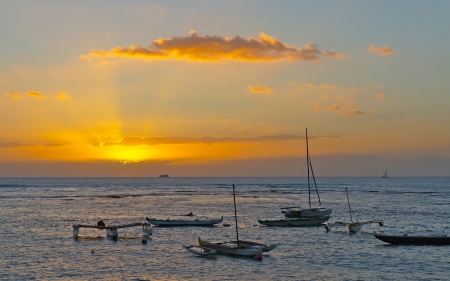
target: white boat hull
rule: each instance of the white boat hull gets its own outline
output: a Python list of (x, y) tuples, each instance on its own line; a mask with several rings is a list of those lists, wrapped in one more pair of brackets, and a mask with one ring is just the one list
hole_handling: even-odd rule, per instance
[(200, 247), (196, 247), (200, 250), (196, 250), (194, 249), (195, 247), (193, 246), (187, 246), (183, 245), (184, 248), (188, 251), (194, 254), (202, 256), (206, 256), (215, 255), (216, 253), (216, 251), (214, 250), (206, 250), (206, 251), (202, 248)]
[(219, 254), (225, 254), (232, 255), (243, 256), (254, 257), (259, 254), (262, 254), (262, 248), (260, 247), (253, 247), (249, 248), (241, 249), (237, 248), (233, 248), (227, 249), (217, 250), (215, 251)]
[[(268, 252), (276, 248), (278, 244), (273, 244), (267, 245), (262, 243), (250, 241), (243, 240), (239, 240), (239, 245), (242, 247), (250, 248), (251, 247), (261, 247), (263, 252)], [(204, 240), (202, 240), (199, 236), (198, 238), (199, 244), (200, 246), (204, 246), (213, 245), (211, 246), (218, 247), (224, 245), (226, 246), (231, 245), (235, 246), (237, 245), (237, 241), (217, 242), (211, 242)]]
[(194, 254), (202, 256), (208, 256), (217, 254), (221, 254), (241, 256), (254, 257), (259, 254), (263, 253), (262, 247), (245, 247), (241, 248), (230, 246), (218, 246), (214, 245), (204, 246), (183, 246), (185, 249)]
[(348, 224), (348, 229), (349, 233), (353, 234), (357, 232), (361, 229), (361, 224), (357, 222), (353, 223)]

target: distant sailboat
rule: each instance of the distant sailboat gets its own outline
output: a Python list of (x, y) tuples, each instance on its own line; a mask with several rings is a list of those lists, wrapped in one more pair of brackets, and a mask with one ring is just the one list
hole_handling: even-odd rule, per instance
[(382, 177), (383, 178), (389, 178), (389, 177), (387, 173), (387, 167), (384, 174)]

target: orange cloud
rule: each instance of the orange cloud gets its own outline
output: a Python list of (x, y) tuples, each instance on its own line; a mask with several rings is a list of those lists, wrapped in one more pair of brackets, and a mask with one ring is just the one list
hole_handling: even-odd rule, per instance
[(384, 98), (384, 95), (380, 93), (377, 94), (373, 96), (376, 98)]
[(136, 46), (131, 46), (127, 48), (118, 47), (114, 48), (109, 51), (99, 50), (92, 50), (90, 54), (81, 56), (82, 58), (97, 57), (107, 58), (110, 57), (122, 57), (140, 59), (159, 59), (163, 60), (170, 59), (195, 61), (196, 62), (218, 62), (226, 60), (238, 61), (257, 62), (291, 61), (306, 60), (319, 61), (321, 56), (328, 56), (340, 58), (345, 57), (341, 54), (333, 51), (323, 51), (313, 44), (308, 44), (301, 48), (290, 46), (275, 38), (261, 32), (258, 39), (252, 37), (244, 38), (237, 36), (233, 37), (209, 36), (196, 35), (195, 31), (191, 31), (188, 36), (184, 37), (162, 38), (152, 41), (152, 46), (148, 47)]
[(383, 55), (394, 54), (394, 52), (392, 48), (388, 46), (382, 47), (384, 48), (375, 46), (377, 45), (372, 44), (369, 48), (369, 52), (372, 52), (377, 53)]
[(310, 88), (314, 88), (316, 86), (313, 84), (305, 84), (303, 85)]
[(303, 89), (304, 88), (300, 86), (295, 82), (291, 82), (291, 84), (295, 87), (295, 91), (302, 91)]
[[(202, 137), (198, 138), (190, 137), (170, 137), (158, 136), (136, 137), (125, 137), (117, 141), (100, 141), (91, 143), (91, 147), (101, 147), (124, 146), (128, 147), (145, 145), (147, 146), (170, 145), (195, 144), (208, 144), (231, 143), (247, 143), (270, 142), (278, 142), (302, 139), (304, 139), (304, 136), (294, 135), (282, 135), (271, 135), (251, 137)], [(0, 148), (31, 147), (65, 147), (73, 145), (69, 143), (50, 143), (46, 144), (28, 143), (6, 142), (0, 142)], [(336, 138), (339, 136), (310, 136), (311, 139), (322, 138)]]
[(333, 90), (336, 88), (328, 84), (322, 84), (322, 88), (327, 89)]
[(326, 107), (327, 110), (332, 111), (340, 110), (341, 108), (341, 107), (335, 104), (332, 106), (330, 106)]
[(60, 92), (57, 96), (58, 99), (62, 100), (67, 99), (71, 99), (71, 96), (64, 92)]
[[(118, 141), (95, 142), (91, 145), (95, 146), (114, 146), (118, 145), (123, 146), (131, 146), (146, 145), (150, 146), (165, 145), (192, 144), (202, 144), (225, 143), (257, 142), (274, 141), (283, 141), (290, 140), (303, 139), (303, 136), (291, 135), (274, 135), (270, 136), (262, 136), (245, 138), (227, 137), (218, 138), (212, 137), (203, 137), (199, 138), (185, 137), (152, 137), (154, 136), (146, 137), (126, 137)], [(327, 138), (331, 136), (324, 136), (322, 137)], [(318, 138), (317, 136), (312, 138)]]
[(354, 114), (355, 113), (342, 111), (338, 113), (340, 114), (340, 115), (348, 117), (353, 117), (356, 115)]
[(35, 91), (30, 91), (26, 94), (31, 97), (41, 98), (44, 99), (42, 98), (47, 98), (46, 96), (39, 92)]
[(8, 93), (4, 94), (6, 95), (13, 98), (24, 98), (22, 94), (18, 93)]
[(264, 85), (260, 85), (258, 84), (254, 86), (250, 85), (248, 85), (247, 88), (252, 92), (257, 94), (261, 94), (266, 93), (264, 94), (269, 94), (274, 92), (274, 90)]
[[(367, 113), (364, 111), (356, 107), (355, 102), (356, 101), (352, 99), (343, 95), (339, 95), (338, 98), (340, 100), (340, 104), (333, 104), (332, 106), (328, 106), (324, 107), (325, 110), (330, 111), (335, 111), (339, 113), (340, 115), (350, 117), (354, 117), (358, 115), (367, 115)], [(316, 110), (320, 110), (322, 108), (314, 103), (314, 106)], [(376, 114), (374, 110), (370, 110), (368, 114), (372, 115)]]

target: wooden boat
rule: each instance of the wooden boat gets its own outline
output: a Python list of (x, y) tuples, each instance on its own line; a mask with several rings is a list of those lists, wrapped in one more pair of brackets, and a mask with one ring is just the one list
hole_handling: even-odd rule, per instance
[(332, 227), (336, 227), (345, 226), (350, 234), (354, 234), (361, 230), (361, 227), (366, 224), (378, 223), (381, 226), (383, 226), (383, 222), (382, 220), (362, 221), (363, 222), (356, 221), (354, 222), (352, 218), (352, 214), (350, 204), (347, 187), (346, 186), (346, 191), (348, 203), (349, 210), (351, 221), (350, 223), (340, 222), (336, 222), (332, 224), (330, 224), (324, 225), (328, 233)]
[(387, 169), (386, 167), (385, 174), (380, 178), (389, 178), (388, 174), (387, 173)]
[(208, 256), (218, 254), (222, 254), (242, 256), (254, 257), (258, 259), (262, 259), (262, 251), (269, 251), (275, 248), (278, 245), (274, 244), (268, 246), (264, 244), (256, 242), (239, 240), (238, 224), (237, 217), (236, 205), (235, 192), (235, 187), (233, 183), (233, 189), (234, 209), (235, 213), (236, 235), (236, 241), (220, 242), (209, 242), (198, 237), (198, 245), (187, 246), (183, 245), (186, 250), (194, 254), (202, 256)]
[(286, 219), (270, 220), (258, 220), (259, 223), (266, 226), (275, 226), (296, 227), (302, 227), (319, 226), (329, 220), (329, 216), (322, 216), (324, 217), (308, 218), (290, 218)]
[(218, 219), (202, 220), (197, 219), (193, 220), (174, 220), (166, 219), (166, 220), (151, 218), (146, 217), (146, 221), (151, 224), (161, 227), (169, 227), (190, 226), (200, 226), (209, 227), (222, 222), (223, 220), (223, 215), (222, 217)]
[(450, 237), (445, 236), (419, 236), (397, 235), (391, 235), (379, 234), (375, 233), (374, 236), (378, 239), (384, 242), (392, 244), (415, 245), (450, 245)]
[(313, 179), (319, 204), (320, 206), (321, 204), (320, 198), (314, 174), (311, 160), (309, 156), (308, 135), (306, 127), (306, 160), (307, 164), (308, 194), (309, 209), (304, 209), (300, 207), (284, 207), (282, 213), (284, 213), (286, 217), (290, 218), (299, 217), (313, 218), (318, 217), (330, 216), (332, 213), (332, 209), (323, 207), (312, 208), (311, 203), (311, 193), (310, 176), (310, 172)]

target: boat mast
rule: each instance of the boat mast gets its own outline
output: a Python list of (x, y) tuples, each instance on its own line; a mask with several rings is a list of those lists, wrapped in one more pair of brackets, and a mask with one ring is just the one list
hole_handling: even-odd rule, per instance
[(310, 182), (310, 171), (309, 154), (308, 143), (308, 139), (307, 128), (305, 128), (306, 130), (306, 149), (307, 155), (306, 159), (307, 163), (308, 186), (309, 204), (309, 209), (311, 209), (311, 199)]
[(235, 191), (235, 187), (233, 183), (233, 192), (234, 206), (235, 218), (236, 228), (237, 244), (238, 249), (239, 247), (239, 243), (238, 226), (237, 213), (236, 208)]
[(346, 186), (346, 190), (348, 202), (349, 209), (351, 220), (352, 224), (353, 223), (351, 210), (350, 205), (348, 193), (347, 187)]

